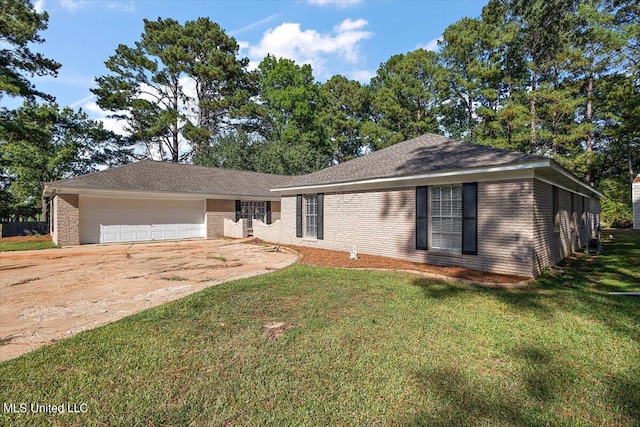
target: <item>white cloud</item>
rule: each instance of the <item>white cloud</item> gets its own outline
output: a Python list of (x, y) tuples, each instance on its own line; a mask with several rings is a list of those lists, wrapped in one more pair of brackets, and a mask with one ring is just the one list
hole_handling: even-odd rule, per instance
[(44, 10), (44, 6), (45, 0), (37, 0), (34, 4), (34, 10), (38, 13), (42, 13)]
[(62, 8), (70, 12), (74, 12), (84, 7), (87, 1), (83, 0), (58, 0), (59, 4), (63, 7)]
[(238, 34), (253, 30), (271, 22), (280, 16), (283, 13), (278, 13), (269, 16), (263, 19), (246, 25), (238, 29), (234, 30), (228, 32), (229, 35), (234, 36)]
[(107, 3), (106, 6), (109, 9), (120, 12), (129, 13), (136, 13), (137, 11), (132, 0), (128, 1), (115, 1)]
[(334, 27), (332, 31), (324, 33), (311, 29), (302, 30), (299, 23), (284, 23), (274, 28), (267, 30), (257, 45), (242, 44), (246, 47), (254, 69), (268, 53), (278, 58), (284, 57), (293, 60), (299, 65), (307, 63), (311, 65), (316, 76), (324, 76), (328, 71), (326, 66), (327, 62), (344, 61), (354, 64), (359, 61), (359, 48), (362, 41), (372, 37), (373, 33), (363, 29), (368, 25), (366, 20), (361, 19), (355, 20), (347, 19)]
[(341, 8), (345, 8), (361, 3), (362, 0), (308, 0), (308, 3), (312, 5), (323, 6), (335, 6)]
[(99, 107), (95, 101), (88, 100), (80, 107), (93, 119), (102, 122), (104, 126), (104, 128), (117, 134), (125, 136), (129, 134), (126, 130), (126, 121), (124, 120), (108, 117), (109, 113)]
[(369, 84), (371, 79), (376, 75), (376, 71), (364, 70), (353, 70), (353, 71), (346, 73), (348, 78), (358, 81), (363, 84)]
[(84, 106), (94, 99), (95, 99), (95, 95), (92, 94), (73, 102), (67, 106), (73, 109), (80, 107), (84, 109)]
[(428, 51), (432, 51), (436, 52), (438, 49), (438, 42), (442, 42), (442, 36), (439, 37), (434, 39), (422, 45), (418, 45), (417, 48), (421, 48), (426, 50)]
[(366, 20), (362, 19), (353, 20), (347, 19), (333, 29), (337, 32), (345, 32), (363, 28), (369, 23)]
[[(73, 13), (86, 7), (91, 7), (95, 6), (119, 12), (129, 13), (133, 13), (137, 12), (133, 0), (122, 0), (100, 1), (76, 0), (55, 0), (64, 10)], [(44, 6), (45, 0), (37, 0), (35, 7), (43, 8)]]

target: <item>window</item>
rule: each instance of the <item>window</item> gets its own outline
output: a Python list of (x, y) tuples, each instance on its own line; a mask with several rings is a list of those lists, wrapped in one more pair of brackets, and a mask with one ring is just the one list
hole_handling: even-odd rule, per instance
[(296, 237), (314, 238), (320, 240), (324, 239), (324, 193), (318, 193), (318, 194), (296, 195)]
[(416, 187), (416, 250), (427, 250), (434, 249), (439, 251), (474, 255), (478, 254), (478, 182), (473, 182), (460, 185), (434, 186), (422, 186)]
[(462, 186), (432, 186), (430, 189), (430, 203), (429, 205), (430, 218), (429, 248), (455, 252), (462, 252)]
[(318, 206), (318, 202), (317, 195), (304, 195), (304, 237), (313, 238), (317, 238), (317, 226)]
[(253, 225), (252, 220), (254, 219), (258, 219), (266, 223), (266, 213), (267, 211), (266, 206), (266, 202), (262, 201), (241, 201), (240, 206), (240, 218), (243, 218), (247, 220), (247, 228), (251, 229)]

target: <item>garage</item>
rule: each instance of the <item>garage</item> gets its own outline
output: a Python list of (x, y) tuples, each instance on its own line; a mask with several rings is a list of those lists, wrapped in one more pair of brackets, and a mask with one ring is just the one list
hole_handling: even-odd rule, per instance
[(205, 200), (189, 200), (97, 197), (81, 196), (79, 202), (80, 244), (146, 241), (193, 238), (205, 238)]
[(69, 246), (82, 244), (132, 242), (216, 237), (224, 235), (224, 219), (236, 221), (242, 217), (247, 219), (261, 217), (267, 220), (280, 218), (279, 194), (271, 191), (289, 181), (291, 177), (287, 176), (158, 161), (144, 160), (76, 177), (45, 183), (43, 193), (52, 239), (59, 246)]

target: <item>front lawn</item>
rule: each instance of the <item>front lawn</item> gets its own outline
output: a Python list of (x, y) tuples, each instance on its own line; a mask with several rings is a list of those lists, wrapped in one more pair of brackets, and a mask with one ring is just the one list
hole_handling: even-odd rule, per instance
[[(266, 275), (224, 284), (46, 347), (0, 365), (1, 424), (12, 425), (385, 425), (638, 425), (640, 421), (640, 297), (612, 295), (613, 290), (640, 291), (640, 233), (627, 231), (605, 240), (605, 254), (598, 257), (579, 256), (562, 269), (553, 269), (529, 288), (509, 290), (440, 282), (409, 274), (334, 269), (297, 265)], [(67, 405), (77, 413), (31, 413), (31, 404)], [(288, 327), (278, 339), (265, 332), (264, 324), (281, 321)], [(10, 404), (26, 403), (26, 413), (7, 413)]]
[(11, 251), (19, 251), (34, 250), (54, 248), (58, 248), (58, 246), (53, 243), (49, 235), (38, 236), (26, 236), (6, 238), (0, 238), (0, 252)]

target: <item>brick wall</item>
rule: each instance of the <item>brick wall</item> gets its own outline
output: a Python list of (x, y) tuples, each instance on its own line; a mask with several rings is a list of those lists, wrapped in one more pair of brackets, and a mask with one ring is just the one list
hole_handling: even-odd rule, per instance
[(224, 218), (235, 220), (235, 200), (206, 199), (206, 213), (205, 217), (206, 229), (206, 238), (215, 238), (224, 236)]
[(595, 237), (595, 231), (599, 221), (600, 204), (597, 199), (584, 197), (573, 193), (573, 212), (571, 203), (572, 193), (558, 187), (559, 204), (557, 218), (553, 218), (553, 186), (542, 181), (534, 180), (534, 272), (537, 276), (545, 267), (554, 265), (573, 253), (587, 245), (590, 238)]
[(271, 242), (276, 243), (281, 241), (281, 221), (277, 220), (272, 222), (272, 224), (266, 224), (260, 220), (254, 219), (253, 222), (253, 237), (262, 240), (266, 242)]
[(359, 252), (440, 265), (457, 265), (494, 272), (531, 276), (533, 272), (532, 225), (532, 180), (516, 180), (512, 181), (481, 182), (478, 185), (478, 255), (451, 255), (430, 251), (415, 250), (415, 187), (387, 190), (334, 193), (324, 193), (324, 240), (295, 238), (295, 196), (282, 196), (281, 242), (349, 252), (354, 244)]
[(54, 204), (53, 221), (54, 229), (52, 237), (55, 244), (62, 246), (80, 245), (80, 232), (79, 227), (80, 223), (79, 212), (79, 195), (75, 194), (59, 194), (54, 197)]
[[(225, 236), (225, 231), (224, 218), (234, 221), (236, 217), (235, 206), (235, 200), (206, 199), (206, 214), (205, 218), (206, 228), (206, 238), (213, 238)], [(281, 218), (281, 203), (278, 201), (272, 201), (271, 206), (272, 214), (271, 219), (273, 223)]]
[(225, 237), (236, 238), (242, 238), (247, 237), (247, 223), (246, 219), (241, 218), (237, 222), (227, 218), (223, 218), (223, 234)]
[(271, 212), (272, 210), (271, 217), (271, 222), (274, 223), (281, 218), (281, 202), (279, 201), (272, 201), (271, 204)]

